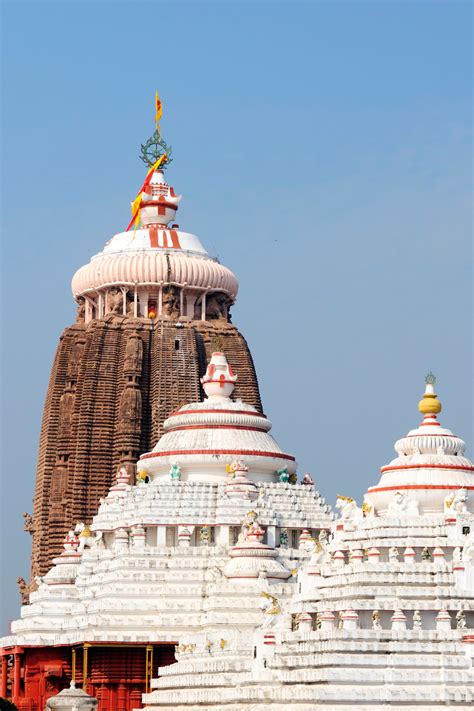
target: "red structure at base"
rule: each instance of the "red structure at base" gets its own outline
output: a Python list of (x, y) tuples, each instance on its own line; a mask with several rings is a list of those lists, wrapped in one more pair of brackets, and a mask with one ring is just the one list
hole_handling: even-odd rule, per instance
[(158, 667), (174, 663), (174, 644), (112, 643), (93, 642), (70, 646), (32, 647), (14, 647), (1, 649), (1, 676), (0, 697), (9, 699), (22, 711), (43, 711), (47, 700), (69, 686), (71, 678), (99, 701), (98, 711), (131, 711), (142, 706), (141, 700), (142, 694), (149, 690), (150, 680), (158, 676)]

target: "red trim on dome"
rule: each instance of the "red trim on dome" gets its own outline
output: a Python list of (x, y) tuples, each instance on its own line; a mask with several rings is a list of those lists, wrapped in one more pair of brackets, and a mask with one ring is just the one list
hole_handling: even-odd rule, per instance
[(157, 457), (181, 455), (193, 455), (197, 454), (208, 455), (232, 455), (236, 454), (254, 456), (261, 456), (273, 458), (277, 458), (295, 461), (295, 457), (283, 453), (252, 450), (240, 450), (200, 449), (198, 450), (173, 450), (162, 452), (152, 452), (141, 456), (139, 461), (150, 458)]
[(211, 430), (219, 429), (242, 430), (264, 432), (268, 431), (264, 428), (252, 426), (236, 425), (218, 425), (206, 424), (204, 425), (186, 425), (173, 427), (166, 431), (168, 432), (187, 430), (212, 429)]
[(381, 474), (389, 471), (417, 469), (449, 469), (465, 471), (474, 471), (474, 466), (466, 466), (450, 464), (412, 464), (408, 465), (400, 465), (392, 466), (388, 465), (380, 468)]
[(442, 485), (411, 485), (406, 485), (397, 486), (381, 487), (369, 487), (368, 492), (372, 493), (376, 492), (387, 491), (391, 491), (412, 490), (429, 490), (433, 489), (450, 490), (452, 489), (457, 490), (461, 488), (469, 490), (474, 490), (474, 486), (464, 485)]
[(141, 204), (140, 209), (151, 207), (168, 207), (176, 210), (178, 209), (178, 205), (167, 201), (163, 199), (151, 200), (145, 201)]
[(254, 417), (260, 417), (266, 419), (266, 415), (260, 413), (248, 411), (235, 410), (227, 409), (207, 409), (205, 410), (191, 410), (181, 411), (179, 410), (172, 413), (168, 416), (168, 419), (172, 417), (185, 415), (192, 414), (209, 414), (213, 413), (224, 414), (235, 414), (248, 415)]

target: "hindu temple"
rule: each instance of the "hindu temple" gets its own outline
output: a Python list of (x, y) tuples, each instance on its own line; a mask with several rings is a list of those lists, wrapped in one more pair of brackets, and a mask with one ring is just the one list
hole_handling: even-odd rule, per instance
[(33, 515), (25, 514), (26, 529), (33, 535), (32, 580), (21, 582), (22, 611), (0, 643), (0, 697), (10, 699), (20, 711), (64, 710), (147, 711), (281, 711), (415, 709), (473, 708), (474, 692), (474, 464), (465, 456), (466, 443), (438, 421), (442, 406), (435, 389), (436, 378), (429, 372), (418, 408), (423, 420), (395, 443), (396, 457), (383, 467), (360, 503), (347, 494), (338, 495), (334, 511), (320, 494), (311, 475), (298, 473), (296, 457), (282, 449), (271, 433), (272, 423), (263, 411), (251, 353), (229, 316), (239, 288), (236, 276), (207, 253), (198, 236), (181, 230), (175, 220), (181, 198), (165, 178), (172, 154), (158, 129), (141, 150), (149, 171), (132, 207), (132, 222), (72, 277), (78, 319), (62, 333), (53, 365), (41, 431)]

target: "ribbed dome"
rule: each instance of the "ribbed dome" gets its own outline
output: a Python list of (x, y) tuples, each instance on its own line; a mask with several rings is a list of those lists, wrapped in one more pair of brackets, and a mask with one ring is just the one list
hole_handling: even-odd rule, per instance
[(181, 251), (165, 251), (161, 249), (149, 249), (135, 252), (129, 251), (110, 253), (103, 252), (93, 258), (89, 264), (84, 266), (77, 271), (72, 280), (72, 291), (76, 298), (84, 293), (116, 284), (127, 285), (173, 283), (186, 286), (225, 292), (234, 300), (238, 290), (238, 282), (235, 276), (229, 269), (207, 256), (201, 256)]

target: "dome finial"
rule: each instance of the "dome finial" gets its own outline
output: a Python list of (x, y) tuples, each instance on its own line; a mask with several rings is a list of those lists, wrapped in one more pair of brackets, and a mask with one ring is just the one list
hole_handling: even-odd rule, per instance
[(227, 360), (226, 356), (221, 352), (214, 352), (211, 357), (205, 375), (200, 379), (207, 398), (228, 398), (232, 394), (237, 380), (237, 376), (233, 374), (231, 367)]
[(171, 146), (167, 145), (161, 134), (160, 121), (162, 117), (162, 104), (157, 91), (155, 97), (155, 130), (152, 136), (143, 144), (141, 144), (141, 160), (150, 168), (154, 167), (158, 160), (163, 156), (165, 156), (159, 168), (163, 171), (172, 160), (171, 156), (172, 150)]
[(434, 390), (434, 386), (436, 382), (436, 376), (430, 371), (425, 378), (425, 384), (426, 382), (425, 391), (422, 400), (418, 403), (418, 408), (421, 413), (426, 416), (434, 416), (440, 412), (442, 408), (441, 403), (437, 397)]

